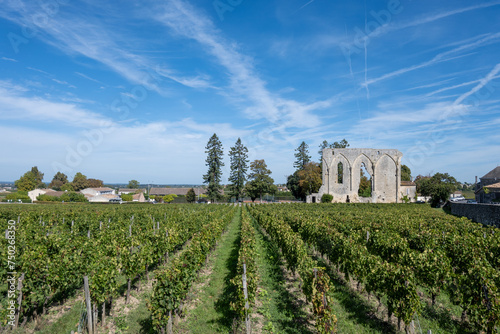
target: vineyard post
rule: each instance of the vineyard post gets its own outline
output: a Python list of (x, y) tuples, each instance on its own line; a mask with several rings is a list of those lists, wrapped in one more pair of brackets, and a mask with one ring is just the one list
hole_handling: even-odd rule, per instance
[(84, 290), (85, 298), (87, 313), (87, 326), (89, 333), (89, 334), (93, 334), (93, 330), (92, 311), (90, 297), (89, 285), (88, 276), (84, 276)]
[(246, 333), (249, 334), (251, 333), (251, 326), (248, 311), (249, 307), (248, 298), (247, 284), (246, 269), (246, 265), (247, 264), (243, 263), (243, 273), (242, 278), (243, 284), (243, 288), (245, 303), (245, 317)]
[(169, 310), (169, 316), (167, 326), (167, 333), (169, 334), (173, 334), (172, 323), (172, 310)]
[(18, 305), (17, 310), (15, 318), (15, 328), (19, 327), (18, 326), (19, 318), (21, 313), (22, 295), (22, 289), (23, 285), (22, 281), (24, 280), (24, 273), (22, 273), (20, 278), (18, 280), (18, 288), (17, 288), (19, 292), (18, 301), (17, 299)]
[(73, 230), (74, 220), (72, 220), (71, 225), (71, 233), (73, 233)]
[(369, 242), (369, 238), (370, 234), (368, 230), (367, 233), (366, 240), (367, 244)]

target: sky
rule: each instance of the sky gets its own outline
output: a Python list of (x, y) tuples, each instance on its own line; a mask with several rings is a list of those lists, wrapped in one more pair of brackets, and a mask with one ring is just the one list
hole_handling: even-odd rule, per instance
[(500, 164), (500, 1), (422, 0), (350, 1), (328, 0), (147, 0), (143, 1), (51, 0), (28, 1), (0, 0), (0, 181), (13, 181), (36, 165), (44, 174), (47, 183), (58, 170), (72, 178), (76, 172), (111, 183), (125, 183), (132, 179), (151, 184), (200, 184), (207, 169), (205, 147), (213, 133), (218, 134), (224, 148), (223, 184), (229, 175), (229, 150), (239, 137), (248, 148), (250, 160), (265, 159), (276, 183), (286, 183), (286, 176), (293, 173), (294, 150), (305, 140), (313, 160), (319, 161), (318, 147), (324, 139), (331, 143), (345, 138), (353, 148), (397, 149), (403, 153), (402, 163), (410, 167), (413, 176), (446, 172), (463, 182), (472, 182)]

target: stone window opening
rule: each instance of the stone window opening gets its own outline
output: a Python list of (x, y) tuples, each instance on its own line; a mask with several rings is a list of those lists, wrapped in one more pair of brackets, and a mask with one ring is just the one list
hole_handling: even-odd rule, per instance
[(339, 162), (337, 166), (338, 176), (337, 182), (340, 184), (343, 184), (344, 175), (343, 174), (343, 163), (341, 162)]

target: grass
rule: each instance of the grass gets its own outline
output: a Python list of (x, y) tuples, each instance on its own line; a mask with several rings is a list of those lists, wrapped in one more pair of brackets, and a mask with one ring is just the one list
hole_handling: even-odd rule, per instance
[(256, 297), (263, 304), (256, 311), (263, 315), (265, 319), (262, 333), (312, 333), (308, 328), (305, 320), (308, 316), (304, 310), (297, 307), (294, 302), (296, 298), (286, 289), (286, 284), (282, 269), (283, 263), (279, 255), (278, 247), (256, 227), (256, 246), (258, 256), (256, 260), (260, 282), (259, 281), (260, 294)]
[(174, 333), (198, 333), (202, 334), (217, 333), (231, 333), (233, 322), (235, 315), (230, 309), (229, 303), (232, 292), (230, 287), (229, 280), (234, 277), (236, 269), (240, 239), (240, 230), (241, 226), (240, 217), (240, 211), (237, 211), (232, 221), (228, 227), (227, 233), (222, 236), (215, 250), (211, 256), (207, 268), (212, 271), (205, 275), (201, 275), (198, 280), (194, 283), (194, 286), (201, 286), (199, 291), (194, 291), (187, 296), (191, 301), (196, 298), (196, 305), (194, 309), (186, 311), (186, 318), (173, 328)]

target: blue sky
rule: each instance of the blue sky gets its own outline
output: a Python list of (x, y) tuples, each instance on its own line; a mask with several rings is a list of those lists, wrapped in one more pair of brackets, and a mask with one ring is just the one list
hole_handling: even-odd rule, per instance
[(1, 0), (0, 12), (0, 129), (3, 139), (0, 164), (0, 180), (15, 180), (36, 164), (44, 174), (47, 183), (58, 170), (71, 177), (77, 172), (109, 182), (126, 182), (134, 178), (143, 183), (201, 183), (205, 170), (205, 145), (214, 131), (221, 138), (226, 156), (224, 183), (229, 175), (228, 151), (239, 136), (249, 149), (250, 159), (265, 159), (276, 182), (285, 182), (285, 176), (293, 173), (294, 150), (303, 140), (307, 143), (314, 160), (318, 160), (318, 145), (325, 139), (331, 142), (346, 138), (352, 147), (400, 149), (413, 175), (446, 172), (465, 182), (473, 182), (475, 175), (482, 176), (500, 163), (500, 1), (416, 1), (236, 0), (196, 1), (179, 0), (113, 1), (79, 1), (57, 0), (23, 1)]

